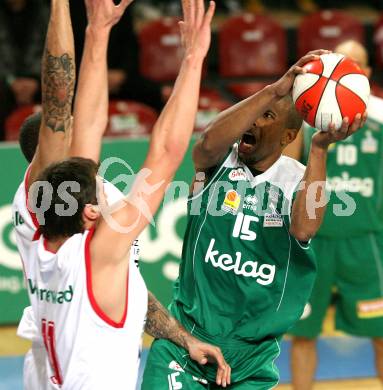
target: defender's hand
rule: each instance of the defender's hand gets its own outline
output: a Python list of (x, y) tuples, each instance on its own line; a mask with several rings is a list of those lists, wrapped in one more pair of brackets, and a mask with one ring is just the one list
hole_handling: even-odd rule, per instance
[(198, 55), (201, 59), (205, 57), (209, 49), (211, 40), (211, 23), (215, 9), (215, 2), (210, 0), (209, 8), (205, 14), (204, 0), (182, 0), (182, 4), (184, 19), (183, 21), (179, 22), (181, 32), (182, 42), (185, 49), (186, 56), (191, 55)]
[(312, 138), (312, 146), (323, 149), (327, 149), (330, 144), (338, 141), (343, 140), (350, 136), (363, 127), (366, 121), (367, 117), (367, 112), (364, 112), (364, 115), (357, 114), (351, 126), (349, 123), (349, 119), (347, 117), (343, 118), (342, 124), (340, 129), (336, 131), (334, 124), (329, 125), (328, 131), (319, 131), (314, 134)]
[(311, 51), (304, 56), (295, 63), (281, 78), (272, 85), (274, 92), (278, 97), (282, 97), (290, 93), (297, 75), (306, 73), (306, 70), (302, 67), (308, 62), (319, 59), (319, 55), (331, 53), (329, 50), (319, 50)]
[(187, 343), (189, 354), (191, 358), (199, 363), (199, 364), (204, 365), (209, 362), (210, 363), (216, 363), (218, 367), (217, 369), (216, 382), (219, 386), (225, 387), (231, 383), (231, 368), (226, 362), (220, 349), (220, 348), (200, 341), (194, 337), (191, 336), (188, 340)]
[(88, 25), (96, 29), (109, 29), (113, 27), (119, 21), (123, 14), (125, 10), (134, 0), (121, 0), (119, 4), (117, 5), (114, 4), (113, 0), (85, 0), (86, 9), (88, 21)]

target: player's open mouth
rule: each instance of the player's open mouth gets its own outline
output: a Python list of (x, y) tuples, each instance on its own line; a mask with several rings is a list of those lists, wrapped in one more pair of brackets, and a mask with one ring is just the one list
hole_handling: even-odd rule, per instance
[(240, 152), (247, 153), (249, 153), (253, 151), (257, 142), (255, 137), (251, 132), (247, 132), (245, 133), (244, 133), (241, 139), (239, 147)]

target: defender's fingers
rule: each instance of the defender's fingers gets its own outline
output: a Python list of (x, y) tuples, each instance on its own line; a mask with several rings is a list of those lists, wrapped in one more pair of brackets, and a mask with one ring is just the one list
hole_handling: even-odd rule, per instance
[(199, 28), (203, 22), (204, 16), (204, 0), (194, 0), (197, 4), (196, 3), (195, 18), (196, 24)]
[(121, 8), (122, 11), (126, 9), (134, 0), (121, 0), (119, 4), (117, 5), (116, 6), (116, 7)]
[(227, 365), (225, 360), (219, 347), (214, 347), (208, 351), (208, 354), (216, 361), (219, 368), (224, 369), (226, 368), (226, 364)]
[(203, 23), (203, 27), (207, 27), (210, 26), (215, 12), (216, 4), (214, 1), (210, 1), (208, 10), (207, 11), (204, 17)]
[(184, 39), (185, 31), (185, 22), (183, 21), (179, 21), (178, 24), (179, 27), (182, 40)]
[(184, 18), (184, 21), (187, 23), (193, 24), (195, 21), (195, 11), (194, 0), (182, 0), (182, 6)]
[(223, 386), (221, 387), (226, 387), (228, 383), (227, 378), (227, 374), (229, 367), (227, 364), (225, 368), (220, 368), (220, 366), (217, 370), (216, 378), (216, 382), (217, 384)]
[(228, 385), (232, 384), (231, 383), (231, 366), (229, 365), (227, 365), (227, 372), (226, 377)]

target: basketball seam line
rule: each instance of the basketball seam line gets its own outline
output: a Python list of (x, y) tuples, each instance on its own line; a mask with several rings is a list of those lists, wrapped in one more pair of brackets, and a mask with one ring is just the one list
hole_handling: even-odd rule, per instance
[[(315, 125), (317, 113), (324, 93), (330, 80), (331, 80), (331, 77), (341, 62), (343, 61), (344, 57), (342, 57), (338, 62), (329, 76), (323, 89), (319, 99), (318, 100), (319, 104), (318, 102), (313, 118), (314, 118), (314, 125)], [(324, 68), (324, 63), (323, 65), (323, 70)], [(320, 60), (322, 61), (321, 58)], [(321, 124), (322, 126), (322, 123)]]
[(367, 77), (365, 75), (360, 73), (350, 72), (351, 73), (346, 73), (342, 75), (339, 79), (339, 80), (336, 81), (337, 80), (332, 80), (334, 81), (337, 83), (339, 83), (345, 76), (350, 75), (359, 75)]
[(344, 117), (340, 102), (338, 101), (337, 88), (338, 84), (342, 85), (341, 86), (349, 91), (364, 104), (364, 105), (367, 110), (367, 106), (362, 98), (358, 95), (352, 90), (344, 85), (337, 82), (336, 84), (335, 91), (335, 95), (338, 106), (341, 113), (342, 119), (342, 121)]
[[(310, 89), (312, 88), (318, 83), (322, 76), (324, 68), (324, 64), (321, 58), (319, 58), (319, 59), (322, 64), (322, 73), (319, 75), (315, 73), (311, 72), (307, 72), (306, 74), (311, 74), (316, 75), (318, 76), (318, 80), (310, 87)], [(302, 91), (295, 100), (296, 103), (300, 97), (306, 92), (307, 92), (308, 89), (307, 89), (303, 91)]]

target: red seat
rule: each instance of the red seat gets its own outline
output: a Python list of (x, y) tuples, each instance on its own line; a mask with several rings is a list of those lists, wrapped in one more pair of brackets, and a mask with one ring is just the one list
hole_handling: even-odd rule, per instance
[(18, 108), (11, 113), (7, 118), (5, 122), (5, 141), (17, 141), (19, 137), (19, 131), (21, 126), (27, 117), (37, 112), (41, 111), (41, 105), (26, 105)]
[[(224, 99), (220, 94), (218, 90), (212, 88), (206, 87), (201, 87), (199, 98), (198, 108), (195, 125), (194, 131), (199, 132), (203, 131), (206, 127), (214, 118), (218, 113), (230, 107), (232, 103)], [(168, 100), (172, 92), (172, 87), (166, 87), (166, 93), (164, 96), (164, 100)]]
[(150, 134), (158, 116), (155, 110), (143, 104), (131, 101), (111, 101), (109, 105), (109, 121), (108, 128), (105, 135), (114, 137), (121, 136), (134, 138)]
[(383, 67), (383, 13), (375, 26), (374, 36), (375, 52), (376, 65), (380, 66), (378, 67)]
[[(208, 97), (213, 99), (215, 98), (220, 100), (221, 96), (220, 92), (216, 89), (209, 87), (207, 87), (201, 86), (200, 93), (200, 97)], [(169, 98), (170, 97), (173, 90), (173, 86), (164, 86), (162, 89), (162, 97), (164, 102), (166, 102)]]
[(339, 44), (350, 39), (356, 40), (364, 44), (365, 36), (363, 26), (357, 19), (347, 13), (335, 10), (326, 10), (317, 12), (304, 17), (297, 31), (298, 53), (299, 57), (303, 56), (309, 51), (319, 49), (324, 49), (333, 50)]
[(219, 97), (217, 97), (209, 93), (203, 94), (202, 92), (199, 99), (199, 104), (194, 131), (199, 132), (203, 131), (210, 122), (222, 111), (230, 107), (232, 103)]
[(140, 71), (143, 76), (156, 81), (163, 82), (174, 80), (177, 76), (183, 56), (183, 50), (182, 48), (178, 23), (179, 19), (175, 18), (165, 18), (150, 22), (139, 31), (140, 57)]
[(370, 81), (371, 89), (371, 94), (375, 96), (379, 97), (383, 99), (383, 88), (379, 85), (375, 83), (371, 82)]
[(273, 82), (274, 81), (271, 80), (267, 81), (252, 81), (244, 83), (230, 83), (228, 86), (229, 91), (233, 94), (240, 99), (244, 99), (254, 94)]
[(266, 16), (247, 13), (242, 15), (229, 18), (221, 27), (219, 34), (219, 63), (221, 76), (226, 77), (233, 77), (272, 76), (279, 75), (285, 72), (287, 64), (286, 34), (284, 30), (277, 22)]

